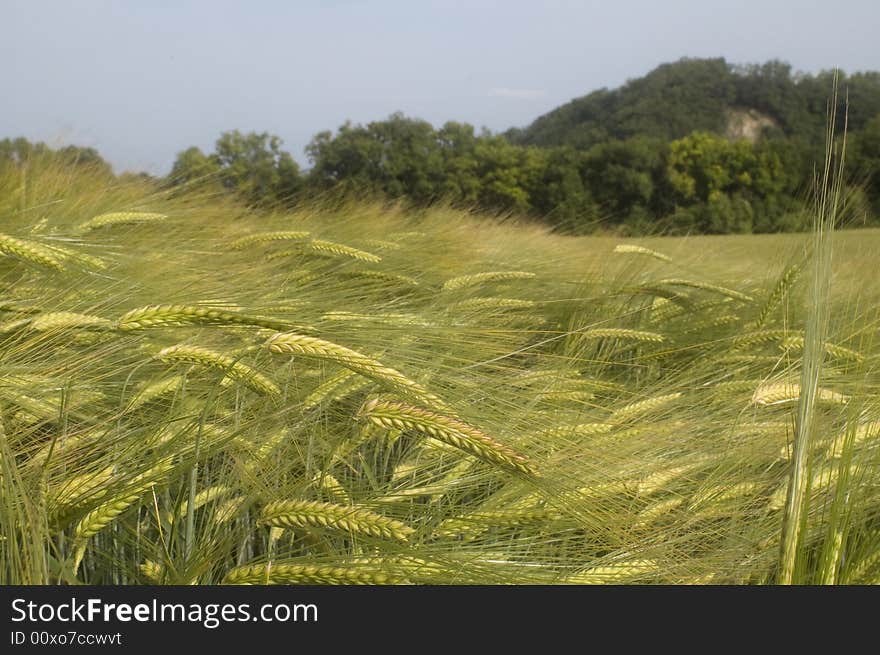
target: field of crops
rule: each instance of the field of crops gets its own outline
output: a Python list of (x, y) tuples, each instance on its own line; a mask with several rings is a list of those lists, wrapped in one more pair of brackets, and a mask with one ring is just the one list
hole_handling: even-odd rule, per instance
[[(15, 169), (0, 178), (0, 583), (183, 584), (253, 583), (481, 583), (775, 583), (785, 574), (781, 565), (795, 430), (810, 430), (798, 467), (804, 497), (789, 581), (820, 583), (880, 582), (880, 340), (880, 231), (836, 232), (823, 338), (816, 349), (804, 331), (819, 306), (811, 235), (633, 239), (554, 236), (541, 227), (497, 221), (450, 209), (409, 211), (391, 206), (349, 204), (275, 213), (248, 211), (228, 200), (166, 193), (137, 182), (108, 188), (83, 173)], [(818, 380), (805, 401), (805, 361)]]

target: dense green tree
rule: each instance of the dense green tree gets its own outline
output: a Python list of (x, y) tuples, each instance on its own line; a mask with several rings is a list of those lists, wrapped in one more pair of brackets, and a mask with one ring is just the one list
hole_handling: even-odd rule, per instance
[(529, 190), (530, 204), (533, 212), (564, 231), (572, 233), (584, 233), (596, 227), (601, 210), (584, 182), (581, 171), (585, 154), (572, 148), (561, 147), (545, 150), (546, 156), (542, 164), (540, 176), (533, 180), (535, 186)]
[(0, 162), (11, 164), (22, 164), (35, 158), (50, 155), (52, 151), (46, 144), (41, 142), (33, 143), (23, 137), (19, 137), (14, 139), (6, 138), (0, 141)]
[(7, 138), (0, 141), (0, 165), (45, 164), (58, 164), (86, 168), (98, 174), (109, 177), (113, 175), (112, 167), (99, 153), (95, 148), (72, 145), (64, 146), (56, 150), (51, 148), (43, 142), (32, 142), (22, 137), (12, 139)]
[(77, 166), (87, 167), (105, 175), (112, 175), (112, 166), (106, 161), (103, 158), (95, 148), (69, 145), (61, 148), (55, 151), (55, 155), (58, 159), (66, 164)]
[(215, 157), (208, 156), (197, 147), (193, 146), (178, 154), (169, 177), (173, 184), (192, 184), (209, 180), (216, 180), (220, 171), (220, 164)]
[(236, 191), (253, 202), (258, 204), (266, 201), (273, 202), (291, 198), (299, 191), (301, 184), (298, 166), (290, 154), (281, 150), (282, 140), (278, 137), (265, 133), (252, 133), (244, 134), (236, 130), (223, 133), (216, 143), (214, 156), (220, 168), (220, 179), (225, 187)]
[(772, 151), (758, 149), (746, 141), (731, 141), (706, 132), (696, 132), (691, 135), (670, 143), (667, 165), (667, 176), (680, 204), (715, 201), (725, 194), (746, 193), (760, 197), (764, 197), (781, 192), (784, 184), (781, 163)]
[(372, 137), (368, 129), (361, 126), (355, 126), (348, 122), (340, 127), (336, 135), (329, 131), (324, 131), (317, 134), (305, 149), (312, 164), (309, 181), (315, 188), (327, 188), (343, 182), (368, 191), (381, 191), (381, 179), (382, 145)]
[(867, 202), (869, 203), (875, 215), (880, 215), (880, 112), (874, 118), (867, 123), (864, 129), (853, 136), (848, 156), (849, 167), (853, 172), (852, 176), (855, 181), (863, 184)]
[(678, 209), (671, 221), (681, 227), (707, 233), (747, 232), (756, 229), (763, 231), (775, 231), (777, 219), (794, 209), (791, 193), (791, 179), (786, 173), (777, 148), (756, 146), (746, 141), (732, 141), (704, 132), (698, 132), (670, 143), (667, 164), (667, 177)]
[(398, 197), (406, 195), (418, 203), (428, 202), (436, 198), (438, 186), (442, 178), (442, 157), (433, 127), (425, 121), (408, 118), (399, 113), (393, 115), (387, 120), (369, 124), (369, 132), (381, 146), (379, 173), (382, 187), (389, 196)]
[(223, 188), (235, 192), (248, 202), (257, 205), (291, 201), (302, 189), (303, 182), (298, 165), (289, 153), (281, 149), (283, 142), (279, 137), (265, 133), (245, 133), (236, 130), (225, 132), (216, 140), (214, 153), (206, 156), (199, 148), (191, 147), (178, 154), (168, 181), (173, 185), (205, 181), (218, 184)]
[(614, 140), (595, 146), (586, 153), (582, 169), (584, 182), (603, 211), (613, 222), (622, 222), (635, 210), (641, 213), (661, 201), (656, 196), (663, 166), (665, 146), (664, 141), (642, 137), (636, 137), (625, 141)]
[(478, 201), (480, 193), (480, 183), (476, 153), (477, 144), (479, 139), (473, 126), (464, 123), (446, 122), (436, 135), (442, 161), (442, 176), (437, 185), (438, 195), (447, 200), (464, 204), (474, 204)]
[[(431, 124), (421, 120), (408, 118), (398, 112), (384, 121), (373, 122), (365, 126), (344, 124), (335, 136), (329, 132), (318, 133), (306, 149), (312, 163), (311, 182), (318, 187), (326, 187), (337, 183), (343, 179), (372, 191), (379, 191), (391, 197), (405, 196), (418, 203), (427, 203), (443, 195), (459, 195), (454, 182), (446, 180), (446, 165), (450, 156)], [(453, 132), (455, 126), (449, 125), (445, 138), (449, 139), (447, 149), (457, 147)]]
[(478, 140), (475, 149), (479, 187), (478, 203), (481, 207), (526, 213), (533, 209), (528, 190), (535, 188), (540, 183), (546, 156), (544, 152), (537, 148), (524, 148), (515, 146), (501, 136), (484, 136)]

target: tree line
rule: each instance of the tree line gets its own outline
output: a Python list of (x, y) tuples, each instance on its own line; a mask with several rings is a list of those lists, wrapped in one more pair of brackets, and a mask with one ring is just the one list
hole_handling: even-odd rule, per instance
[[(363, 125), (346, 123), (337, 130), (317, 133), (305, 150), (312, 167), (303, 172), (276, 135), (229, 131), (220, 136), (209, 154), (194, 146), (178, 154), (170, 174), (159, 182), (167, 186), (208, 187), (235, 192), (251, 205), (294, 204), (314, 195), (343, 194), (401, 199), (420, 206), (440, 202), (485, 210), (529, 215), (573, 234), (608, 229), (630, 234), (663, 231), (670, 234), (773, 232), (803, 229), (814, 169), (823, 158), (827, 106), (833, 74), (799, 75), (781, 61), (752, 66), (731, 66), (722, 59), (683, 60), (660, 67), (616, 90), (601, 89), (542, 116), (527, 128), (495, 134), (464, 123), (448, 122), (437, 129), (426, 121), (399, 114)], [(850, 216), (860, 224), (875, 224), (880, 213), (880, 73), (858, 73), (841, 79), (848, 99), (847, 165), (852, 181)], [(101, 166), (103, 161), (95, 150), (70, 146), (52, 155), (73, 163)], [(0, 162), (22, 160), (28, 147), (45, 152), (44, 144), (0, 140)], [(760, 116), (760, 131), (749, 139), (731, 137), (732, 116)]]
[[(181, 182), (205, 177), (242, 192), (253, 202), (277, 202), (311, 193), (349, 193), (405, 199), (419, 206), (441, 201), (485, 210), (526, 214), (571, 232), (584, 233), (609, 228), (631, 234), (662, 230), (668, 233), (786, 232), (807, 227), (803, 208), (809, 199), (815, 166), (824, 159), (826, 116), (835, 73), (797, 74), (783, 61), (737, 67), (721, 59), (683, 59), (660, 67), (614, 90), (601, 89), (546, 114), (526, 128), (495, 134), (453, 121), (436, 128), (426, 121), (398, 114), (363, 125), (347, 123), (334, 132), (319, 132), (305, 149), (312, 167), (303, 173), (281, 149), (278, 139), (267, 134), (224, 133), (210, 155), (193, 147), (179, 155), (170, 179)], [(840, 76), (839, 111), (847, 111), (847, 159), (852, 178), (851, 216), (862, 224), (872, 223), (880, 213), (880, 72)], [(761, 116), (761, 131), (751, 139), (730, 138), (732, 116)]]
[[(823, 149), (785, 137), (763, 139), (755, 144), (700, 130), (671, 141), (649, 136), (613, 139), (581, 151), (569, 146), (545, 147), (513, 144), (505, 136), (476, 131), (472, 125), (450, 122), (437, 129), (424, 121), (397, 114), (385, 120), (362, 125), (344, 124), (336, 133), (322, 132), (306, 148), (313, 167), (304, 173), (277, 146), (279, 141), (267, 134), (226, 133), (218, 140), (216, 152), (207, 155), (194, 147), (180, 154), (168, 181), (172, 184), (212, 184), (239, 192), (255, 205), (297, 202), (305, 196), (330, 193), (403, 199), (420, 206), (441, 202), (483, 210), (530, 215), (569, 233), (583, 234), (607, 228), (631, 235), (659, 231), (672, 234), (774, 232), (806, 229), (809, 220), (802, 210), (808, 202), (814, 164), (821, 161)], [(880, 171), (880, 116), (865, 129), (849, 136), (848, 155), (851, 170)], [(880, 176), (857, 175), (851, 193), (851, 215), (862, 224), (873, 224), (880, 211)]]

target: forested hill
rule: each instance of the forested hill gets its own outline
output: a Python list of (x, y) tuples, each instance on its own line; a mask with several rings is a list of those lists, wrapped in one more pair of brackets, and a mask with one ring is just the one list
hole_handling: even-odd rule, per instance
[[(661, 65), (643, 77), (634, 79), (617, 89), (601, 89), (575, 99), (538, 118), (526, 128), (509, 130), (506, 135), (514, 143), (547, 147), (565, 145), (583, 149), (609, 140), (645, 136), (671, 140), (682, 138), (695, 131), (706, 131), (726, 135), (732, 120), (750, 110), (762, 118), (768, 130), (812, 142), (821, 142), (824, 136), (827, 103), (834, 73), (827, 71), (815, 75), (795, 74), (788, 63), (771, 61), (761, 65), (733, 65), (720, 58), (708, 59), (685, 59)], [(842, 76), (841, 85), (849, 95), (849, 130), (862, 131), (870, 119), (880, 114), (880, 72), (865, 72)]]

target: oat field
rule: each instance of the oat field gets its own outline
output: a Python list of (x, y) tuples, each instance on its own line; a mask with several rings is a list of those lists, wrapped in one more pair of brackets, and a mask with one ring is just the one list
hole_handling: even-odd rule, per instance
[(0, 174), (0, 584), (550, 584), (657, 583), (678, 584), (871, 583), (880, 581), (880, 231), (851, 230), (818, 237), (809, 234), (639, 239), (558, 236), (538, 226), (442, 208), (419, 211), (375, 204), (329, 204), (275, 212), (249, 210), (226, 199), (163, 190), (142, 182), (100, 184), (87, 174), (47, 168)]

